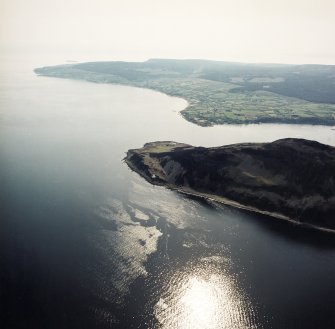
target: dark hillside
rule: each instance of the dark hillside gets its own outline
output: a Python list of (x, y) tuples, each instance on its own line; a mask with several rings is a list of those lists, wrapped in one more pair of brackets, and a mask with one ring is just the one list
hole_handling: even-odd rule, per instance
[(300, 223), (307, 223), (328, 228), (335, 229), (335, 148), (312, 141), (300, 139), (282, 139), (272, 143), (256, 144), (241, 144), (212, 148), (195, 147), (166, 142), (149, 143), (142, 149), (128, 151), (126, 160), (129, 165), (152, 183), (163, 185), (181, 190), (214, 196), (219, 198), (225, 198), (255, 210), (281, 215)]

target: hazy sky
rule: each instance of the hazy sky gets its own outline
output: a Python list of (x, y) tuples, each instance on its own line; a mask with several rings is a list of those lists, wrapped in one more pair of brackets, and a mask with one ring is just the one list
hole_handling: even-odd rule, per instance
[(335, 63), (335, 0), (178, 0), (119, 0), (0, 0), (0, 49), (7, 51), (14, 49), (24, 52), (34, 50), (45, 53), (94, 56), (107, 59), (142, 60), (153, 57), (176, 58), (206, 58), (210, 59), (263, 62), (320, 63)]

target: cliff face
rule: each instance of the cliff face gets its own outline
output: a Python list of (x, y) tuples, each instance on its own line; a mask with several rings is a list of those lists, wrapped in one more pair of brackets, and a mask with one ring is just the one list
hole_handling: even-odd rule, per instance
[(285, 217), (301, 223), (307, 223), (321, 227), (335, 229), (335, 148), (312, 141), (300, 139), (282, 139), (272, 143), (254, 144), (238, 144), (213, 148), (193, 147), (189, 145), (170, 142), (162, 142), (148, 143), (141, 149), (127, 151), (126, 161), (130, 167), (139, 173), (151, 183), (166, 186), (190, 193), (199, 194), (232, 204), (237, 203), (244, 208), (276, 214), (276, 217)]

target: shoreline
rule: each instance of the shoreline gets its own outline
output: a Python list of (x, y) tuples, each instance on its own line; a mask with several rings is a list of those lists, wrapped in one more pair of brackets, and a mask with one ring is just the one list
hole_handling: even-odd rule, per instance
[[(251, 115), (246, 116), (242, 115), (250, 102), (246, 101), (244, 96), (235, 97), (235, 93), (231, 91), (242, 87), (238, 84), (231, 82), (217, 80), (207, 79), (201, 76), (181, 75), (174, 78), (166, 77), (162, 77), (156, 80), (132, 79), (116, 73), (104, 73), (98, 70), (93, 70), (82, 68), (83, 65), (94, 64), (99, 65), (99, 62), (85, 63), (57, 65), (35, 68), (34, 72), (39, 76), (53, 77), (78, 80), (82, 80), (90, 82), (111, 84), (136, 87), (160, 92), (168, 96), (180, 98), (187, 102), (186, 107), (178, 112), (186, 121), (202, 127), (211, 127), (226, 124), (240, 125), (247, 124), (268, 124), (317, 125), (332, 127), (335, 125), (335, 119), (334, 114), (335, 108), (335, 104), (325, 102), (308, 100), (295, 95), (278, 93), (274, 91), (254, 90), (255, 93), (266, 93), (262, 97), (257, 94), (262, 100), (261, 104), (266, 110), (274, 101), (280, 114), (265, 116), (262, 109), (250, 107)], [(239, 103), (239, 107), (233, 110), (233, 115), (229, 114), (232, 110), (230, 105), (224, 105), (226, 101)], [(189, 80), (196, 81), (195, 85), (192, 81), (192, 88), (185, 87), (180, 83), (180, 79), (189, 82)], [(314, 113), (322, 113), (317, 116), (303, 115), (299, 112), (307, 110)], [(222, 92), (218, 93), (218, 83), (223, 89), (226, 96), (222, 97)], [(287, 115), (287, 111), (286, 107), (282, 110), (283, 103), (287, 105), (291, 115)], [(222, 99), (210, 98), (217, 93), (220, 94)], [(166, 79), (170, 79), (171, 86), (165, 82)], [(194, 94), (198, 95), (200, 93), (203, 97), (196, 97)], [(268, 101), (270, 105), (266, 105)]]
[(159, 183), (150, 178), (146, 173), (139, 169), (128, 158), (128, 154), (123, 160), (128, 166), (131, 171), (135, 172), (142, 177), (149, 183), (155, 186), (161, 186), (180, 193), (197, 198), (203, 199), (210, 202), (215, 202), (231, 207), (235, 209), (240, 209), (249, 212), (263, 215), (271, 217), (273, 219), (279, 219), (287, 222), (293, 225), (298, 226), (304, 228), (311, 229), (326, 233), (335, 234), (335, 229), (332, 229), (308, 223), (300, 222), (294, 219), (280, 213), (261, 210), (257, 208), (250, 206), (244, 205), (230, 199), (211, 194), (204, 193), (193, 190), (186, 190), (185, 188), (181, 187), (174, 186), (169, 184)]
[[(40, 68), (36, 68), (32, 71), (39, 77), (65, 79), (69, 80), (86, 82), (90, 83), (111, 85), (124, 87), (137, 88), (141, 89), (148, 90), (162, 94), (169, 97), (176, 98), (182, 100), (186, 102), (186, 106), (182, 109), (176, 111), (184, 120), (199, 127), (206, 128), (218, 127), (231, 126), (239, 126), (237, 127), (259, 125), (259, 126), (276, 125), (284, 126), (307, 127), (319, 127), (328, 128), (331, 130), (335, 130), (335, 124), (319, 123), (299, 122), (295, 121), (285, 122), (282, 120), (276, 121), (261, 122), (263, 121), (255, 122), (231, 123), (221, 123), (201, 124), (197, 121), (191, 120), (182, 113), (194, 105), (191, 101), (181, 96), (177, 96), (157, 89), (138, 85), (129, 83), (113, 82), (105, 82), (97, 81), (93, 79), (71, 77), (66, 75), (56, 75), (41, 73), (37, 73), (35, 70)], [(73, 64), (64, 64), (70, 66)]]

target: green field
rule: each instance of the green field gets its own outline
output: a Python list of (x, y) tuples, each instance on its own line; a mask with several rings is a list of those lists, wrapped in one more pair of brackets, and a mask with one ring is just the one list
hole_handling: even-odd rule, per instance
[(40, 68), (35, 70), (38, 75), (85, 80), (98, 83), (110, 83), (134, 86), (152, 89), (174, 96), (186, 99), (190, 105), (180, 113), (186, 120), (202, 126), (209, 126), (217, 124), (279, 123), (310, 124), (335, 125), (335, 71), (333, 66), (313, 65), (270, 65), (238, 64), (221, 62), (199, 61), (152, 60), (143, 63), (109, 62), (85, 63)]

